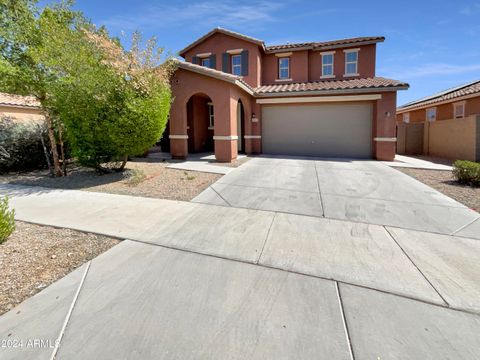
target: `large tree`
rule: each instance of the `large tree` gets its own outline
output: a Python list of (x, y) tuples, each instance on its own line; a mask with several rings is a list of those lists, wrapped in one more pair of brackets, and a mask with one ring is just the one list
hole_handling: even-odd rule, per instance
[(109, 37), (105, 30), (85, 27), (80, 31), (68, 36), (68, 45), (55, 32), (50, 38), (51, 42), (42, 55), (49, 67), (65, 75), (52, 87), (53, 99), (52, 106), (65, 124), (67, 134), (74, 156), (83, 164), (104, 170), (108, 168), (123, 169), (129, 156), (142, 154), (160, 138), (166, 126), (171, 100), (169, 78), (172, 62), (161, 63), (161, 49), (157, 47), (155, 39), (148, 40), (144, 49), (140, 48), (140, 39), (137, 33), (133, 36), (131, 49), (126, 51), (121, 47), (118, 41)]
[[(71, 10), (71, 2), (58, 4), (39, 11), (34, 0), (0, 0), (0, 88), (36, 96), (44, 108), (49, 128), (56, 174), (61, 175), (56, 148), (54, 126), (57, 125), (57, 134), (61, 135), (64, 128), (74, 156), (83, 164), (101, 169), (109, 167), (123, 169), (128, 156), (141, 154), (156, 142), (164, 131), (170, 107), (171, 96), (169, 84), (172, 62), (161, 63), (162, 49), (157, 47), (155, 39), (149, 40), (145, 48), (141, 48), (138, 33), (134, 36), (130, 50), (124, 50), (118, 40), (110, 37), (105, 28), (97, 29), (79, 13)], [(54, 123), (53, 119), (62, 121)]]
[[(45, 39), (44, 32), (46, 28), (53, 27), (65, 29), (71, 26), (81, 15), (70, 10), (70, 3), (65, 3), (39, 11), (36, 0), (0, 0), (0, 90), (20, 94), (35, 96), (40, 102), (44, 111), (49, 135), (54, 166), (55, 176), (62, 176), (63, 172), (60, 165), (55, 134), (56, 125), (54, 121), (54, 116), (48, 106), (49, 88), (52, 82), (56, 80), (56, 74), (52, 72), (35, 56), (35, 52), (44, 46)], [(48, 15), (46, 20), (44, 15)]]

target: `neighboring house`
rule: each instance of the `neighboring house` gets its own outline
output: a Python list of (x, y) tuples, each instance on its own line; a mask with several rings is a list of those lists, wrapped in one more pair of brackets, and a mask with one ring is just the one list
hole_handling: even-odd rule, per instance
[(44, 119), (40, 106), (40, 104), (34, 97), (30, 96), (24, 96), (4, 93), (0, 93), (0, 118), (6, 117), (10, 118), (16, 121), (43, 121)]
[(397, 152), (403, 154), (422, 154), (443, 157), (451, 159), (463, 159), (475, 161), (480, 161), (480, 79), (406, 104), (397, 108), (398, 145)]
[(338, 157), (374, 158), (382, 160), (393, 160), (395, 152), (395, 115), (397, 90), (408, 89), (408, 84), (398, 81), (375, 76), (376, 44), (384, 41), (384, 37), (364, 37), (332, 41), (266, 46), (263, 41), (221, 28), (216, 28), (183, 49), (179, 54), (187, 61), (180, 61), (172, 80), (173, 102), (170, 115), (169, 129), (170, 149), (173, 157), (182, 158), (193, 152), (214, 151), (218, 161), (228, 161), (236, 158), (237, 152)]

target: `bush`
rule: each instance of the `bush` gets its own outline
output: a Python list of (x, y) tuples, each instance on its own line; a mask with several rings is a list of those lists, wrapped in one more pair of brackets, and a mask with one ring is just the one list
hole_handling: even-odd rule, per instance
[(470, 161), (462, 160), (456, 160), (453, 165), (454, 169), (453, 170), (453, 174), (457, 181), (461, 183), (466, 184), (477, 187), (480, 186), (480, 163)]
[(0, 172), (17, 171), (25, 171), (47, 167), (46, 161), (41, 139), (42, 135), (46, 144), (48, 144), (45, 127), (31, 121), (25, 122), (14, 121), (9, 118), (5, 117), (0, 119)]
[(14, 215), (14, 209), (10, 210), (8, 204), (8, 197), (1, 197), (0, 200), (0, 244), (4, 242), (11, 234), (15, 230)]

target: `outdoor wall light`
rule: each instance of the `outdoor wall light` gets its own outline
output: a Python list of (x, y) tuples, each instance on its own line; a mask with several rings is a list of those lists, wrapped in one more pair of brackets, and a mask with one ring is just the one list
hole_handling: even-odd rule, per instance
[(392, 116), (391, 115), (391, 114), (388, 110), (386, 113), (385, 111), (385, 116), (388, 117)]
[(252, 113), (252, 120), (251, 118), (252, 123), (254, 123), (258, 122), (258, 118), (257, 120), (255, 113)]

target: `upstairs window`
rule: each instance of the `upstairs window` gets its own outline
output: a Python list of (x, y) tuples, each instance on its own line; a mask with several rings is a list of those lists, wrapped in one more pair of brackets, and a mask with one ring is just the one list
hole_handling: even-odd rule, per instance
[(214, 110), (213, 103), (209, 102), (208, 104), (207, 102), (208, 107), (209, 123), (209, 129), (213, 129), (214, 127)]
[(205, 57), (207, 58), (202, 58), (201, 61), (201, 65), (209, 68), (211, 67), (211, 61), (210, 57)]
[(405, 123), (409, 123), (410, 121), (410, 113), (406, 112), (408, 113), (404, 113), (403, 116), (403, 122)]
[(278, 59), (278, 78), (282, 80), (286, 80), (290, 78), (290, 58), (286, 57), (283, 57)]
[(354, 76), (358, 75), (358, 49), (354, 49), (356, 50), (345, 50), (345, 75), (348, 76)]
[(459, 103), (455, 103), (454, 106), (454, 118), (463, 118), (465, 115), (465, 102), (461, 102)]
[(231, 58), (231, 64), (232, 74), (234, 75), (241, 76), (242, 74), (242, 59), (241, 55), (232, 55)]
[(331, 53), (327, 53), (321, 54), (322, 58), (322, 74), (321, 76), (326, 78), (330, 77), (334, 77), (334, 67), (333, 69), (334, 63), (334, 54), (332, 51)]
[(436, 119), (436, 108), (430, 108), (426, 110), (426, 120), (429, 121), (435, 121)]

